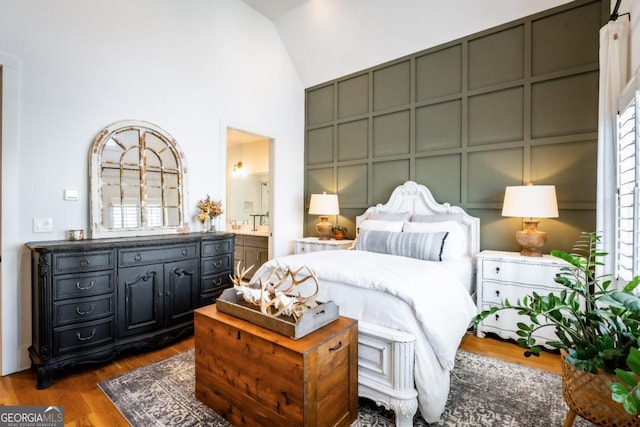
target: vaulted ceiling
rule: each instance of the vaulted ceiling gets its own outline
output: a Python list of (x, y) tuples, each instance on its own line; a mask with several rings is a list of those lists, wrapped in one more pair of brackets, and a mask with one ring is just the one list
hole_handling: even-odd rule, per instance
[(454, 40), (567, 3), (571, 0), (404, 0), (400, 2), (396, 0), (242, 0), (248, 5), (272, 21), (304, 87), (309, 87)]

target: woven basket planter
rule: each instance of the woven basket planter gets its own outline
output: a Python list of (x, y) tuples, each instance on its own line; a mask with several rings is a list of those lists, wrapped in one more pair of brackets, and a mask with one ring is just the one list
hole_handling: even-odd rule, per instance
[(640, 426), (640, 418), (627, 413), (622, 405), (612, 400), (610, 386), (611, 382), (619, 382), (616, 376), (602, 371), (598, 374), (593, 374), (576, 369), (575, 366), (565, 361), (566, 352), (562, 351), (562, 390), (564, 399), (569, 408), (569, 412), (564, 423), (564, 427), (572, 426), (576, 415), (603, 427), (615, 427)]

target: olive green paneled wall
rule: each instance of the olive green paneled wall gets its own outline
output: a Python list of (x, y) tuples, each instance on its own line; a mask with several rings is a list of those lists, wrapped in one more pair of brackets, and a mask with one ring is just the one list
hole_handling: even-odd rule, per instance
[[(349, 228), (348, 236), (354, 237), (354, 218), (371, 205), (387, 202), (392, 189), (409, 179), (428, 186), (438, 201), (459, 205), (481, 220), (481, 249), (520, 250), (513, 235), (521, 226), (521, 219), (501, 217), (501, 208), (505, 187), (527, 183), (556, 185), (560, 218), (541, 220), (540, 228), (550, 233), (545, 252), (552, 248), (569, 249), (579, 232), (594, 230), (595, 222), (599, 28), (608, 20), (610, 1), (575, 1), (566, 5), (310, 88), (306, 92), (305, 200), (308, 207), (310, 194), (326, 191), (339, 193), (341, 214), (336, 220)], [(315, 235), (316, 216), (306, 216), (306, 235)]]

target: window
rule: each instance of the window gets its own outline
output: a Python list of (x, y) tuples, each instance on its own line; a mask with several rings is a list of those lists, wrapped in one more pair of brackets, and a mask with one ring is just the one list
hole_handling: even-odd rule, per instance
[(167, 132), (149, 122), (135, 121), (122, 121), (113, 124), (102, 130), (92, 145), (91, 154), (91, 219), (92, 237), (114, 237), (118, 236), (174, 233), (185, 229), (186, 207), (186, 196), (183, 188), (186, 176), (184, 158), (175, 141)]
[(640, 273), (639, 245), (640, 221), (640, 193), (638, 184), (640, 183), (640, 145), (638, 139), (638, 104), (640, 92), (635, 91), (630, 101), (623, 110), (618, 113), (617, 124), (618, 139), (617, 146), (617, 215), (616, 258), (616, 275), (618, 279), (625, 283)]

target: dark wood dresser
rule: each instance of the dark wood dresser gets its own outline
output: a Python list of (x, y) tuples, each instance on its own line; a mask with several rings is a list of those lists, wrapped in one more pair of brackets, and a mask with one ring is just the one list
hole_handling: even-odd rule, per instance
[(353, 319), (341, 317), (325, 326), (297, 340), (292, 339), (233, 316), (218, 311), (215, 304), (195, 310), (195, 353), (196, 397), (236, 426), (281, 427), (286, 426), (325, 427), (350, 426), (358, 417), (358, 322)]
[(193, 309), (212, 304), (224, 289), (232, 286), (230, 279), (233, 267), (234, 235), (226, 233), (191, 233), (189, 234), (73, 241), (50, 241), (25, 244), (32, 254), (32, 345), (29, 349), (30, 358), (38, 374), (37, 388), (41, 389), (50, 386), (55, 371), (73, 367), (79, 364), (103, 362), (112, 359), (124, 350), (162, 346), (193, 333)]

